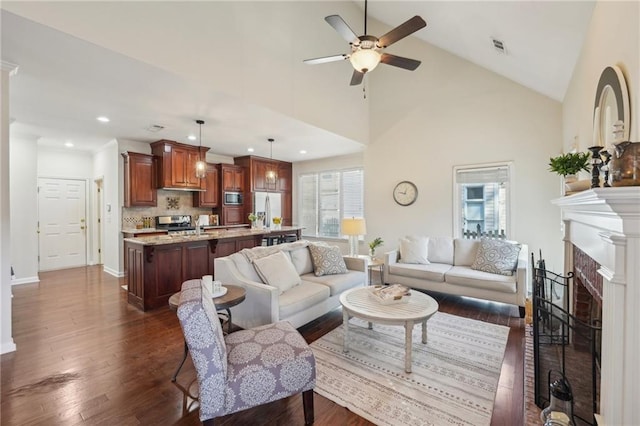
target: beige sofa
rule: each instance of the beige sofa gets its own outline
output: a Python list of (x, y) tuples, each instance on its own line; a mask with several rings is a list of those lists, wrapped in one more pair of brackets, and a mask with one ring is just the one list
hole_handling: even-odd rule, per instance
[[(298, 241), (292, 243), (280, 244), (275, 246), (246, 249), (228, 256), (215, 259), (215, 279), (224, 283), (242, 286), (246, 291), (246, 300), (231, 309), (233, 324), (246, 329), (283, 320), (288, 321), (297, 328), (340, 306), (339, 297), (342, 292), (355, 287), (368, 285), (367, 263), (365, 259), (342, 256), (347, 268), (346, 273), (316, 276), (308, 241)], [(255, 263), (278, 251), (283, 252), (292, 263), (300, 279), (300, 284), (282, 291), (276, 286), (267, 284), (255, 268)]]
[(398, 249), (385, 253), (384, 279), (386, 284), (398, 283), (414, 288), (517, 305), (519, 309), (520, 316), (524, 317), (525, 298), (530, 285), (531, 274), (529, 270), (528, 247), (523, 244), (518, 255), (517, 267), (512, 275), (504, 275), (480, 271), (471, 268), (477, 254), (481, 240), (457, 239), (446, 237), (429, 237), (428, 242), (427, 258), (429, 263), (425, 264), (402, 263)]

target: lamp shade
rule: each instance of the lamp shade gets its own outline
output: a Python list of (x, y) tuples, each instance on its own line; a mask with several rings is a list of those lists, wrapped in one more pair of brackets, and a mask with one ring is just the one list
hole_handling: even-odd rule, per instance
[(366, 233), (366, 223), (364, 218), (346, 218), (342, 219), (341, 228), (344, 235), (354, 236), (365, 235)]
[(372, 71), (379, 63), (381, 59), (381, 55), (378, 51), (371, 49), (360, 49), (353, 52), (349, 58), (351, 63), (354, 68), (360, 72), (366, 73)]

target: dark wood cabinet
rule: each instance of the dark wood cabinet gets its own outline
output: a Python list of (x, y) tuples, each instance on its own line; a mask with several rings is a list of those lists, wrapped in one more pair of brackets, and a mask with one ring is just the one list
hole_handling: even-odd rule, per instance
[(292, 167), (291, 163), (280, 163), (278, 166), (278, 171), (277, 190), (283, 192), (292, 191)]
[(282, 193), (281, 203), (282, 203), (281, 209), (282, 219), (282, 225), (287, 226), (292, 226), (292, 195), (291, 191), (287, 191)]
[[(243, 166), (249, 171), (248, 182), (245, 182), (245, 192), (251, 192), (269, 191), (280, 192), (292, 191), (292, 163), (251, 156), (235, 157), (235, 163)], [(278, 177), (275, 183), (269, 183), (266, 179), (266, 173), (271, 170), (276, 171)]]
[(146, 245), (142, 243), (130, 240), (125, 240), (126, 275), (128, 290), (128, 302), (143, 311), (167, 306), (169, 298), (175, 293), (180, 291), (183, 281), (200, 278), (204, 275), (214, 274), (214, 262), (215, 258), (229, 255), (245, 248), (250, 248), (260, 244), (264, 235), (249, 235), (220, 239), (180, 242), (155, 245)]
[(206, 172), (206, 176), (204, 179), (204, 191), (193, 193), (193, 207), (208, 207), (213, 208), (218, 207), (220, 200), (219, 168), (219, 165), (207, 163)]
[(189, 189), (200, 190), (204, 189), (204, 179), (200, 179), (195, 176), (195, 170), (196, 162), (206, 158), (206, 153), (209, 148), (203, 147), (198, 147), (167, 140), (161, 140), (151, 144), (153, 154), (157, 159), (158, 164), (157, 171), (157, 186), (160, 188)]
[(234, 207), (225, 206), (222, 210), (222, 225), (237, 225), (242, 224), (248, 221), (244, 214), (244, 206), (232, 206)]
[(223, 191), (243, 191), (245, 186), (244, 179), (244, 168), (240, 166), (233, 165), (227, 164), (221, 164), (222, 176), (222, 187)]
[(167, 305), (169, 297), (180, 290), (183, 282), (189, 279), (200, 278), (204, 275), (213, 274), (213, 257), (211, 249), (212, 240), (148, 246), (137, 243), (125, 241), (125, 254), (127, 261), (127, 268), (126, 272), (128, 289), (128, 302), (142, 310), (153, 309)]
[(130, 152), (126, 152), (122, 154), (124, 161), (124, 207), (150, 206), (157, 206), (156, 173), (153, 156), (145, 154)]

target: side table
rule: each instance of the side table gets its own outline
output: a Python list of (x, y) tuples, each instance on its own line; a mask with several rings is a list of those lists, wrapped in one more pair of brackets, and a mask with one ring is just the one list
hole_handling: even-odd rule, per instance
[(372, 271), (377, 268), (379, 272), (380, 276), (380, 284), (382, 285), (386, 284), (384, 282), (383, 270), (384, 272), (384, 262), (382, 259), (370, 258), (368, 265), (369, 279), (369, 284), (372, 285)]
[[(226, 311), (227, 319), (227, 334), (231, 333), (232, 329), (232, 317), (230, 308), (237, 305), (246, 299), (246, 291), (243, 287), (234, 285), (223, 285), (223, 287), (227, 288), (227, 292), (225, 295), (212, 299), (218, 311)], [(183, 357), (177, 369), (172, 377), (171, 381), (175, 382), (180, 371), (187, 357), (188, 351), (188, 347), (185, 339)], [(169, 308), (172, 310), (177, 311), (180, 301), (180, 292), (179, 292), (172, 295), (169, 299)]]

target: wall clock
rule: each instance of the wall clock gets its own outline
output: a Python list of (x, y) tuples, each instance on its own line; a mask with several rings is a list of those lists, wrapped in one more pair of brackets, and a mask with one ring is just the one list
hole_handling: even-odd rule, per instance
[(409, 206), (415, 202), (417, 198), (418, 192), (417, 188), (415, 184), (409, 181), (402, 181), (396, 185), (393, 191), (393, 197), (396, 203), (402, 206)]

